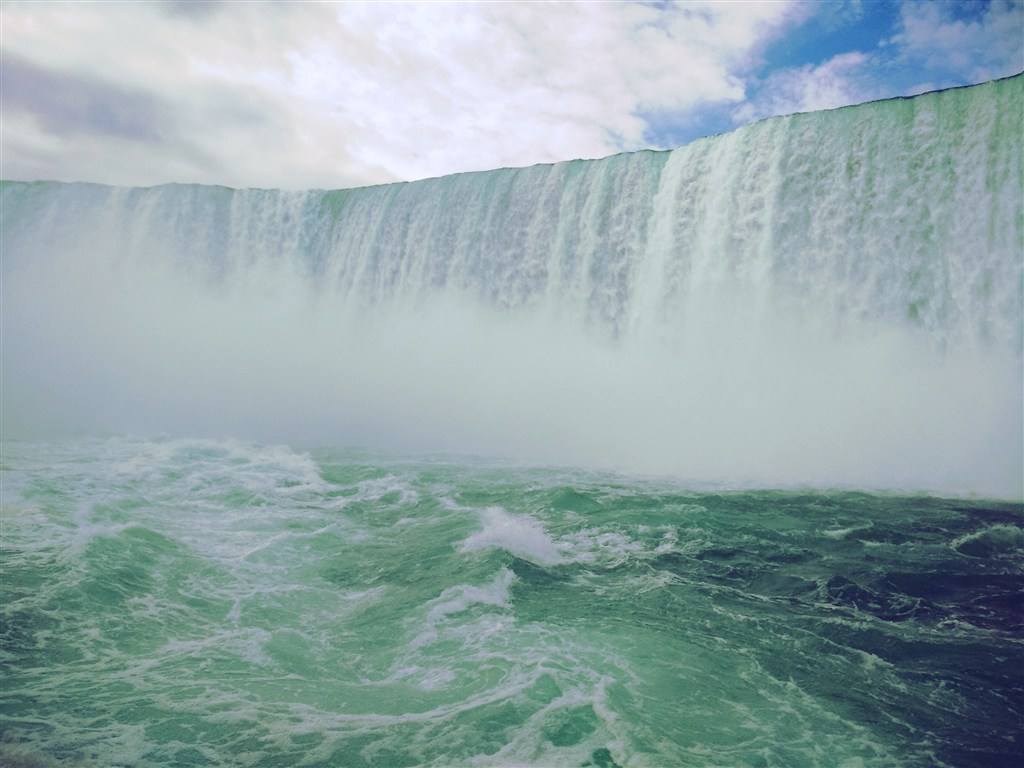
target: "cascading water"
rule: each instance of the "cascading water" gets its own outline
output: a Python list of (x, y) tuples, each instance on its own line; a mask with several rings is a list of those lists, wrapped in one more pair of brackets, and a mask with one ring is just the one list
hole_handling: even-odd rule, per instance
[[(661, 154), (650, 152), (343, 191), (287, 192), (173, 185), (137, 190), (78, 184), (4, 182), (2, 192), (2, 454), (0, 485), (0, 764), (96, 766), (631, 766), (989, 766), (1021, 763), (1024, 679), (1018, 659), (1024, 630), (1024, 506), (962, 495), (1022, 496), (1022, 304), (1024, 75), (975, 87), (771, 120)], [(867, 494), (861, 489), (929, 489), (961, 495)], [(444, 451), (518, 457), (525, 463), (444, 455)]]
[(187, 429), (279, 439), (507, 454), (535, 460), (617, 467), (717, 482), (763, 485), (800, 483), (936, 489), (1021, 496), (1022, 190), (1022, 78), (1016, 77), (979, 86), (765, 121), (668, 152), (647, 152), (350, 190), (293, 192), (171, 185), (137, 190), (78, 184), (6, 182), (3, 189), (6, 417), (10, 428)]

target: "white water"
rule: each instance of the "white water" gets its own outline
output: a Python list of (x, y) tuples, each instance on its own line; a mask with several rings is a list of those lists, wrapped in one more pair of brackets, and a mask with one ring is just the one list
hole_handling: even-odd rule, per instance
[(731, 485), (833, 485), (1023, 495), (1021, 394), (1024, 80), (1020, 77), (976, 87), (767, 121), (667, 153), (641, 153), (346, 191), (293, 193), (189, 186), (125, 189), (89, 185), (3, 184), (3, 424), (7, 436), (78, 430), (123, 430), (502, 454), (535, 461), (605, 466)]

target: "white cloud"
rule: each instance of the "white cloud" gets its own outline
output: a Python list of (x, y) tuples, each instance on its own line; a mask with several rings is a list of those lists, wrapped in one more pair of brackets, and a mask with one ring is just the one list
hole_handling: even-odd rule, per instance
[(756, 99), (744, 103), (733, 112), (734, 122), (741, 123), (768, 116), (833, 108), (864, 101), (874, 97), (872, 86), (865, 81), (865, 64), (870, 60), (868, 55), (857, 50), (837, 55), (817, 67), (810, 65), (778, 71), (768, 78)]
[[(767, 41), (808, 12), (806, 5), (768, 2), (722, 3), (708, 1), (658, 7), (638, 3), (472, 4), (205, 4), (195, 8), (150, 3), (78, 4), (4, 3), (1, 47), (10, 66), (4, 67), (3, 175), (7, 177), (81, 179), (128, 184), (191, 181), (248, 186), (344, 186), (606, 154), (643, 145), (645, 111), (685, 113), (708, 103), (737, 103), (745, 97), (744, 76)], [(69, 108), (41, 97), (38, 89), (12, 87), (15, 74), (75, 94)], [(130, 105), (146, 106), (141, 118)]]
[(951, 4), (908, 0), (901, 5), (900, 30), (891, 41), (901, 48), (904, 57), (959, 79), (963, 82), (977, 82), (1014, 74), (1024, 69), (1024, 3), (1005, 0), (994, 0), (977, 19), (956, 19)]

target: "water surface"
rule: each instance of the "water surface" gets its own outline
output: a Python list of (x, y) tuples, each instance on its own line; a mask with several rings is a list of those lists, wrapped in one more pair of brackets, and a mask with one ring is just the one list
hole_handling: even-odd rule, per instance
[(414, 766), (531, 765), (554, 766), (988, 766), (1017, 764), (1024, 742), (1024, 511), (1020, 504), (843, 492), (690, 491), (676, 482), (468, 461), (410, 459), (213, 441), (108, 439), (53, 443), (7, 443), (3, 460), (0, 725), (9, 761), (17, 754), (87, 766)]

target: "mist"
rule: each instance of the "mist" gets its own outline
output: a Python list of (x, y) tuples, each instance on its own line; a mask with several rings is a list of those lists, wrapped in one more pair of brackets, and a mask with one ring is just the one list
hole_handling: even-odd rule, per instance
[(39, 259), (6, 278), (3, 338), (5, 432), (25, 437), (108, 432), (240, 438), (311, 446), (366, 447), (405, 452), (457, 452), (677, 477), (684, 481), (733, 487), (854, 487), (1020, 496), (1021, 380), (1019, 358), (999, 349), (943, 350), (918, 329), (866, 325), (839, 332), (823, 309), (759, 311), (754, 323), (748, 301), (702, 308), (671, 334), (612, 337), (569, 321), (548, 305), (501, 310), (451, 291), (414, 300), (348, 308), (284, 264), (253, 266), (240, 283), (198, 279), (170, 261), (93, 258), (76, 250), (59, 259)]
[(455, 452), (675, 477), (687, 483), (734, 487), (847, 487), (1022, 497), (1022, 308), (1024, 301), (1021, 123), (1024, 77), (969, 88), (766, 121), (666, 153), (646, 152), (351, 190), (294, 192), (171, 185), (140, 190), (77, 184), (5, 182), (3, 196), (3, 418), (5, 437), (122, 432), (241, 438), (306, 446), (364, 446), (404, 452)]

